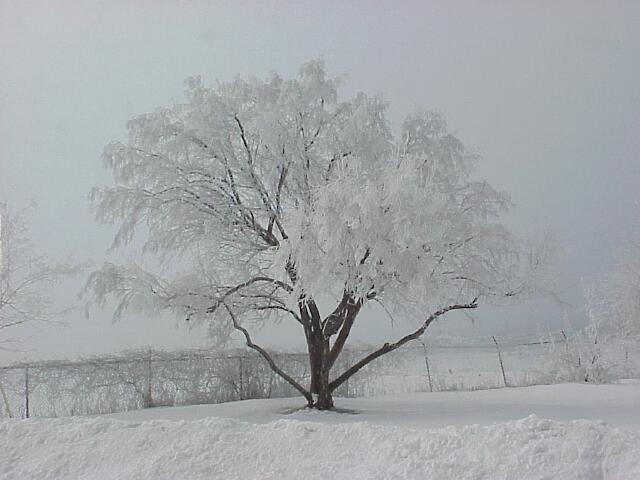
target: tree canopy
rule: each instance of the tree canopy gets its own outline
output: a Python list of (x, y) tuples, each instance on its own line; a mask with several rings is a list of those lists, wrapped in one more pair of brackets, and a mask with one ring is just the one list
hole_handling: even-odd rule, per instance
[[(199, 77), (187, 80), (187, 101), (136, 117), (128, 123), (128, 141), (112, 143), (105, 148), (104, 162), (113, 175), (114, 185), (91, 192), (98, 221), (119, 224), (112, 247), (118, 248), (132, 242), (138, 230), (143, 238), (143, 251), (160, 261), (160, 268), (107, 264), (92, 274), (86, 288), (101, 305), (112, 295), (118, 299), (117, 317), (127, 308), (163, 308), (193, 321), (206, 321), (216, 337), (226, 337), (232, 330), (241, 330), (250, 346), (261, 350), (269, 362), (268, 353), (251, 341), (246, 322), (287, 317), (300, 325), (309, 346), (312, 379), (309, 390), (291, 379), (312, 406), (331, 408), (330, 392), (366, 363), (422, 334), (429, 323), (450, 310), (475, 308), (480, 302), (500, 303), (532, 293), (539, 287), (549, 251), (545, 248), (528, 249), (501, 222), (499, 217), (511, 207), (508, 196), (472, 176), (478, 156), (466, 150), (460, 140), (450, 133), (441, 114), (423, 111), (406, 116), (397, 135), (392, 134), (383, 97), (359, 94), (345, 100), (339, 94), (340, 79), (328, 78), (321, 60), (304, 64), (295, 78), (238, 79), (206, 88)], [(387, 344), (332, 380), (329, 373), (364, 305), (376, 301), (420, 322), (419, 328), (394, 344)], [(319, 310), (330, 301), (334, 304), (323, 315)]]

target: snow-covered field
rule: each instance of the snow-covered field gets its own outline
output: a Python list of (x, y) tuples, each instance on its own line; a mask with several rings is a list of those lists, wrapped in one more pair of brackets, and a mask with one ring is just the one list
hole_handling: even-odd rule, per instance
[(15, 479), (349, 479), (640, 479), (640, 382), (611, 385), (584, 385), (572, 384), (467, 392), (443, 392), (369, 398), (336, 400), (343, 412), (313, 412), (297, 409), (304, 403), (298, 398), (246, 401), (215, 405), (152, 409), (98, 417), (77, 417), (52, 419), (4, 420), (0, 423), (0, 479)]

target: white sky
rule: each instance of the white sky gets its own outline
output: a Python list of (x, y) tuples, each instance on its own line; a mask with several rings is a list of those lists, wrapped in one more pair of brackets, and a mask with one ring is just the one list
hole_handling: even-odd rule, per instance
[[(451, 128), (467, 146), (483, 154), (479, 173), (499, 188), (509, 191), (517, 207), (509, 219), (518, 232), (532, 234), (550, 228), (565, 247), (567, 257), (560, 268), (566, 290), (559, 292), (575, 307), (580, 307), (580, 282), (593, 280), (609, 268), (615, 250), (621, 247), (638, 218), (634, 210), (640, 173), (640, 2), (421, 2), (372, 2), (250, 1), (221, 2), (152, 1), (38, 2), (0, 0), (0, 195), (17, 207), (33, 199), (38, 203), (33, 230), (38, 246), (58, 258), (70, 253), (102, 263), (113, 229), (95, 224), (86, 200), (90, 188), (110, 181), (100, 161), (102, 146), (125, 135), (125, 122), (133, 116), (182, 99), (184, 78), (201, 73), (206, 81), (230, 79), (237, 74), (265, 76), (271, 69), (290, 77), (301, 63), (322, 55), (331, 74), (349, 73), (345, 94), (361, 91), (385, 94), (394, 123), (417, 106), (443, 111)], [(203, 333), (172, 328), (172, 322), (159, 319), (129, 319), (112, 327), (108, 313), (95, 313), (89, 321), (79, 314), (70, 315), (67, 329), (42, 329), (20, 345), (26, 354), (0, 354), (0, 360), (25, 355), (34, 357), (73, 356), (149, 344), (180, 346), (204, 343)], [(579, 310), (538, 304), (520, 309), (481, 310), (471, 334), (529, 332), (559, 325), (565, 313), (579, 322)], [(386, 329), (368, 329), (366, 339), (378, 339)], [(396, 325), (394, 336), (404, 331)]]

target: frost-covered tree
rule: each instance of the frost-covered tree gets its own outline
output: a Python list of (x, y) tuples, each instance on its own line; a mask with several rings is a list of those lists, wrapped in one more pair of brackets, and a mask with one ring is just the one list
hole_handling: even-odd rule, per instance
[[(332, 391), (370, 362), (420, 336), (433, 321), (450, 311), (475, 309), (481, 302), (498, 303), (533, 292), (548, 250), (525, 249), (498, 220), (511, 205), (507, 196), (472, 176), (476, 158), (448, 130), (441, 115), (427, 111), (407, 116), (396, 138), (392, 134), (382, 97), (359, 94), (347, 100), (338, 96), (339, 80), (326, 78), (323, 62), (313, 61), (302, 66), (296, 78), (286, 80), (274, 74), (265, 80), (239, 79), (208, 89), (198, 77), (187, 80), (187, 102), (136, 117), (128, 123), (128, 141), (107, 145), (103, 162), (111, 171), (116, 185), (91, 192), (99, 221), (120, 224), (112, 247), (120, 247), (133, 241), (137, 227), (144, 240), (144, 252), (160, 260), (158, 269), (106, 264), (91, 276), (86, 287), (95, 302), (103, 305), (110, 296), (118, 298), (117, 317), (128, 307), (168, 310), (193, 322), (208, 322), (215, 337), (224, 338), (235, 329), (243, 334), (249, 347), (258, 351), (275, 371), (307, 398), (308, 405), (319, 409), (333, 408)], [(291, 318), (305, 335), (312, 379), (309, 386), (300, 384), (276, 365), (269, 353), (252, 341), (248, 327), (269, 319)], [(332, 372), (356, 321), (370, 322), (369, 305), (380, 304), (420, 323), (410, 333), (371, 352), (344, 371)]]
[(68, 263), (52, 263), (47, 255), (38, 251), (29, 237), (28, 211), (22, 210), (12, 214), (6, 202), (0, 202), (0, 338), (4, 330), (34, 322), (42, 322), (55, 320), (61, 312), (54, 304), (48, 292), (51, 287), (78, 271), (79, 267)]
[(630, 243), (619, 256), (612, 273), (608, 275), (605, 284), (605, 294), (609, 303), (608, 320), (608, 328), (620, 338), (626, 337), (630, 340), (639, 341), (640, 337), (640, 243)]

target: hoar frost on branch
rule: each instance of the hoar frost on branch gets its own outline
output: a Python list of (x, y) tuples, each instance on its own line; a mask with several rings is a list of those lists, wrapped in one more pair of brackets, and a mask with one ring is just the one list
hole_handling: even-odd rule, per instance
[[(616, 255), (613, 267), (609, 273), (591, 287), (592, 293), (591, 297), (596, 299), (600, 306), (597, 317), (600, 331), (610, 339), (621, 340), (632, 345), (637, 345), (640, 340), (640, 236), (636, 233)], [(592, 303), (588, 301), (587, 308)]]
[(627, 337), (636, 341), (640, 341), (640, 245), (631, 243), (617, 262), (613, 272), (607, 277), (605, 289), (610, 308), (609, 317), (610, 327), (618, 336)]
[(29, 226), (27, 209), (11, 213), (6, 202), (0, 202), (0, 334), (7, 329), (31, 323), (51, 321), (57, 319), (63, 311), (56, 308), (47, 290), (70, 276), (79, 272), (83, 266), (67, 263), (54, 264), (47, 256), (36, 249), (28, 234)]
[[(119, 300), (117, 315), (129, 307), (166, 309), (193, 321), (208, 321), (215, 336), (224, 337), (234, 330), (241, 331), (250, 347), (255, 349), (317, 409), (333, 408), (332, 391), (368, 362), (421, 335), (432, 321), (449, 311), (474, 309), (482, 302), (501, 303), (536, 292), (542, 283), (549, 250), (525, 248), (498, 220), (510, 207), (508, 196), (471, 177), (477, 157), (467, 152), (438, 113), (422, 112), (407, 116), (396, 139), (392, 134), (382, 97), (359, 94), (349, 100), (338, 97), (339, 80), (326, 78), (323, 62), (313, 61), (302, 66), (296, 79), (285, 80), (275, 74), (265, 80), (239, 79), (207, 89), (198, 78), (188, 79), (187, 102), (136, 117), (128, 123), (128, 143), (112, 143), (105, 149), (104, 162), (112, 172), (116, 185), (91, 192), (99, 221), (120, 224), (112, 247), (118, 248), (131, 242), (139, 226), (144, 234), (144, 252), (160, 259), (163, 267), (152, 273), (137, 266), (106, 265), (91, 275), (85, 290), (100, 304), (112, 295)], [(419, 328), (394, 343), (389, 343), (334, 377), (331, 371), (364, 307), (374, 301), (419, 319)], [(269, 318), (289, 318), (300, 325), (308, 345), (312, 381), (309, 388), (295, 382), (272, 361), (266, 351), (252, 342), (247, 324)], [(321, 306), (334, 304), (322, 314)]]

